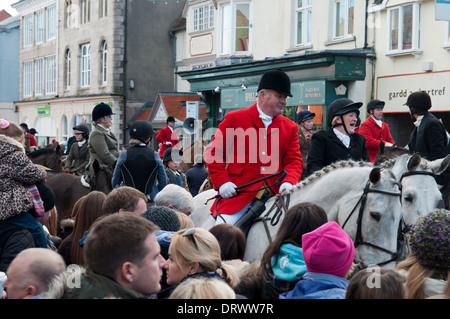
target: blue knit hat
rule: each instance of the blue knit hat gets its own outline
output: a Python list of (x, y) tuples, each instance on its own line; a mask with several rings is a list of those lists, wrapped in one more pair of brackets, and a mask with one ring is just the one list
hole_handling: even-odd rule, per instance
[(280, 247), (280, 251), (278, 256), (278, 260), (275, 260), (275, 256), (271, 259), (272, 266), (273, 264), (272, 270), (275, 276), (279, 279), (287, 281), (296, 281), (300, 280), (307, 271), (306, 265), (303, 259), (302, 248), (299, 247), (292, 244), (284, 244)]

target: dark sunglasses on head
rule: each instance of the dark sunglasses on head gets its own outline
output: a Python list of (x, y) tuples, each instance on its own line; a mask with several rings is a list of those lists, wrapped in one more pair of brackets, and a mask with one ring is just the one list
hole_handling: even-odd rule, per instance
[(197, 250), (198, 250), (198, 246), (196, 242), (194, 234), (195, 232), (195, 227), (192, 227), (183, 232), (182, 235), (183, 237), (187, 237), (191, 238), (194, 245)]

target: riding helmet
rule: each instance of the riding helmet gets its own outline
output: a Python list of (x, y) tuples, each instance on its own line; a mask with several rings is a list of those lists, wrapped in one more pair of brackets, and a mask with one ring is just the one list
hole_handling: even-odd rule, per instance
[(347, 98), (341, 98), (334, 101), (328, 106), (327, 113), (327, 123), (330, 127), (334, 117), (340, 115), (344, 115), (351, 112), (356, 112), (358, 117), (360, 113), (359, 109), (362, 105), (364, 103), (358, 102), (354, 102), (351, 100)]
[(147, 121), (143, 120), (138, 120), (130, 124), (130, 137), (136, 139), (143, 141), (147, 140), (148, 139), (154, 135), (152, 134), (154, 134), (152, 125)]
[(300, 124), (300, 123), (314, 118), (316, 114), (308, 110), (301, 110), (297, 115), (297, 123)]
[(102, 102), (102, 103), (97, 104), (94, 108), (92, 112), (92, 120), (95, 121), (96, 121), (101, 118), (110, 115), (114, 115), (110, 106)]
[(410, 108), (412, 114), (416, 114), (421, 115), (425, 114), (431, 107), (432, 106), (431, 99), (427, 92), (423, 91), (417, 91), (412, 93), (408, 96), (407, 101), (405, 104)]
[(183, 151), (180, 149), (176, 149), (174, 150), (173, 148), (170, 148), (166, 149), (163, 155), (163, 163), (165, 164), (169, 161), (173, 161), (172, 156), (172, 151), (176, 151), (177, 150), (179, 151), (178, 154), (180, 157), (183, 155)]
[(87, 135), (89, 135), (89, 130), (87, 126), (80, 124), (82, 125), (78, 125), (74, 127), (73, 128), (74, 133), (81, 133)]
[(367, 111), (369, 114), (371, 109), (372, 110), (378, 108), (384, 108), (385, 104), (385, 102), (377, 99), (373, 99), (375, 100), (371, 100), (367, 105)]
[(291, 90), (291, 82), (289, 76), (284, 72), (278, 69), (276, 70), (272, 70), (264, 73), (260, 81), (259, 86), (257, 92), (263, 89), (269, 89), (277, 92), (284, 95), (292, 97)]

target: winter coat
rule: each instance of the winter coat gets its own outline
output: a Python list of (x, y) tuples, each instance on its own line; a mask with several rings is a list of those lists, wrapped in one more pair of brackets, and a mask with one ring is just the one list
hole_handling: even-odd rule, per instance
[(11, 224), (4, 222), (0, 222), (0, 271), (5, 272), (12, 261), (22, 250), (35, 247), (34, 239), (30, 231), (23, 227)]
[[(288, 182), (295, 185), (299, 182), (303, 167), (303, 163), (299, 149), (298, 136), (298, 125), (287, 117), (280, 115), (273, 117), (271, 124), (266, 128), (260, 117), (256, 102), (251, 107), (234, 111), (227, 113), (224, 119), (219, 125), (218, 130), (205, 151), (205, 159), (212, 182), (216, 190), (219, 190), (220, 186), (227, 182), (231, 182), (238, 186), (251, 182), (284, 170), (288, 173), (280, 184), (274, 185), (279, 175), (266, 180), (268, 185), (272, 185), (271, 190), (277, 195), (281, 184)], [(257, 191), (255, 192), (242, 192), (231, 198), (220, 200), (217, 204), (217, 211), (222, 214), (233, 214), (241, 210), (255, 198)], [(263, 186), (264, 180), (245, 188), (246, 191), (259, 190)], [(211, 213), (216, 217), (215, 202), (211, 207)], [(239, 136), (240, 131), (246, 138)]]
[(208, 172), (206, 168), (201, 164), (195, 164), (192, 168), (188, 169), (185, 174), (191, 195), (194, 197), (197, 195), (200, 188), (203, 183), (207, 177), (208, 176)]
[(312, 134), (314, 134), (313, 130), (309, 133), (311, 134), (308, 139), (305, 136), (300, 126), (299, 125), (298, 132), (300, 151), (304, 165), (301, 177), (301, 179), (304, 179), (307, 175), (307, 158), (309, 150), (311, 143)]
[(4, 220), (8, 218), (16, 215), (22, 212), (27, 212), (34, 207), (30, 193), (24, 186), (24, 184), (32, 185), (44, 180), (46, 176), (45, 170), (33, 164), (29, 158), (25, 155), (25, 151), (23, 145), (17, 141), (0, 133), (0, 220)]
[[(179, 141), (176, 131), (171, 129), (168, 125), (166, 127), (160, 130), (157, 134), (155, 138), (160, 144), (161, 142), (161, 146), (159, 150), (159, 156), (162, 158), (166, 150), (173, 147), (180, 148)], [(166, 142), (170, 142), (172, 144), (168, 145), (167, 146)]]
[[(445, 128), (442, 123), (432, 113), (426, 113), (421, 120), (418, 129), (416, 126), (410, 136), (410, 140), (408, 146), (411, 154), (418, 153), (427, 160), (431, 161), (442, 158), (448, 155), (448, 142)], [(448, 168), (441, 174), (436, 176), (437, 183), (441, 185), (446, 185), (450, 179), (450, 169)]]
[(88, 146), (88, 142), (86, 142), (80, 147), (79, 148), (78, 143), (74, 143), (71, 148), (68, 156), (65, 163), (65, 167), (68, 168), (72, 169), (76, 168), (78, 169), (77, 174), (79, 175), (83, 175), (86, 168), (89, 162), (90, 156)]
[(328, 274), (307, 272), (303, 277), (303, 279), (298, 282), (293, 290), (289, 292), (280, 295), (280, 299), (345, 299), (345, 297), (348, 285), (348, 280), (343, 278)]
[[(48, 291), (43, 296), (44, 299), (107, 299), (111, 298), (126, 299), (145, 299), (144, 295), (136, 291), (124, 287), (115, 281), (109, 278), (96, 273), (88, 268), (86, 269), (80, 267), (78, 272), (65, 272), (53, 281)], [(70, 283), (72, 287), (67, 287)]]
[(95, 160), (99, 161), (99, 164), (105, 166), (113, 166), (117, 160), (119, 156), (118, 141), (114, 134), (110, 131), (104, 128), (99, 125), (95, 125), (93, 128), (88, 141), (88, 146), (90, 157), (87, 169), (92, 177), (93, 173), (92, 165)]
[(166, 168), (166, 170), (167, 180), (168, 184), (175, 184), (180, 186), (189, 192), (188, 184), (187, 182), (186, 175), (180, 171), (173, 171), (172, 169), (168, 168)]
[(362, 122), (358, 132), (366, 138), (366, 144), (369, 154), (371, 162), (374, 162), (379, 151), (380, 143), (383, 142), (387, 142), (395, 145), (395, 142), (392, 137), (390, 131), (389, 127), (387, 123), (383, 122), (381, 128), (375, 121), (371, 115), (366, 120)]
[(308, 153), (307, 166), (308, 175), (310, 175), (314, 172), (321, 169), (326, 166), (340, 160), (371, 161), (367, 150), (365, 137), (357, 133), (355, 133), (350, 135), (350, 146), (347, 148), (339, 139), (334, 132), (332, 128), (328, 130), (323, 130), (316, 133), (312, 136), (311, 145)]

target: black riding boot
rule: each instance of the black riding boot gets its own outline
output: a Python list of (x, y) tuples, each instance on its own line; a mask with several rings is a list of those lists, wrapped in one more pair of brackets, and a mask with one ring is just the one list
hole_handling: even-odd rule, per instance
[(266, 209), (265, 202), (259, 199), (256, 199), (250, 207), (248, 211), (235, 223), (235, 226), (241, 228), (247, 237), (247, 235), (255, 219), (261, 215), (265, 210)]

